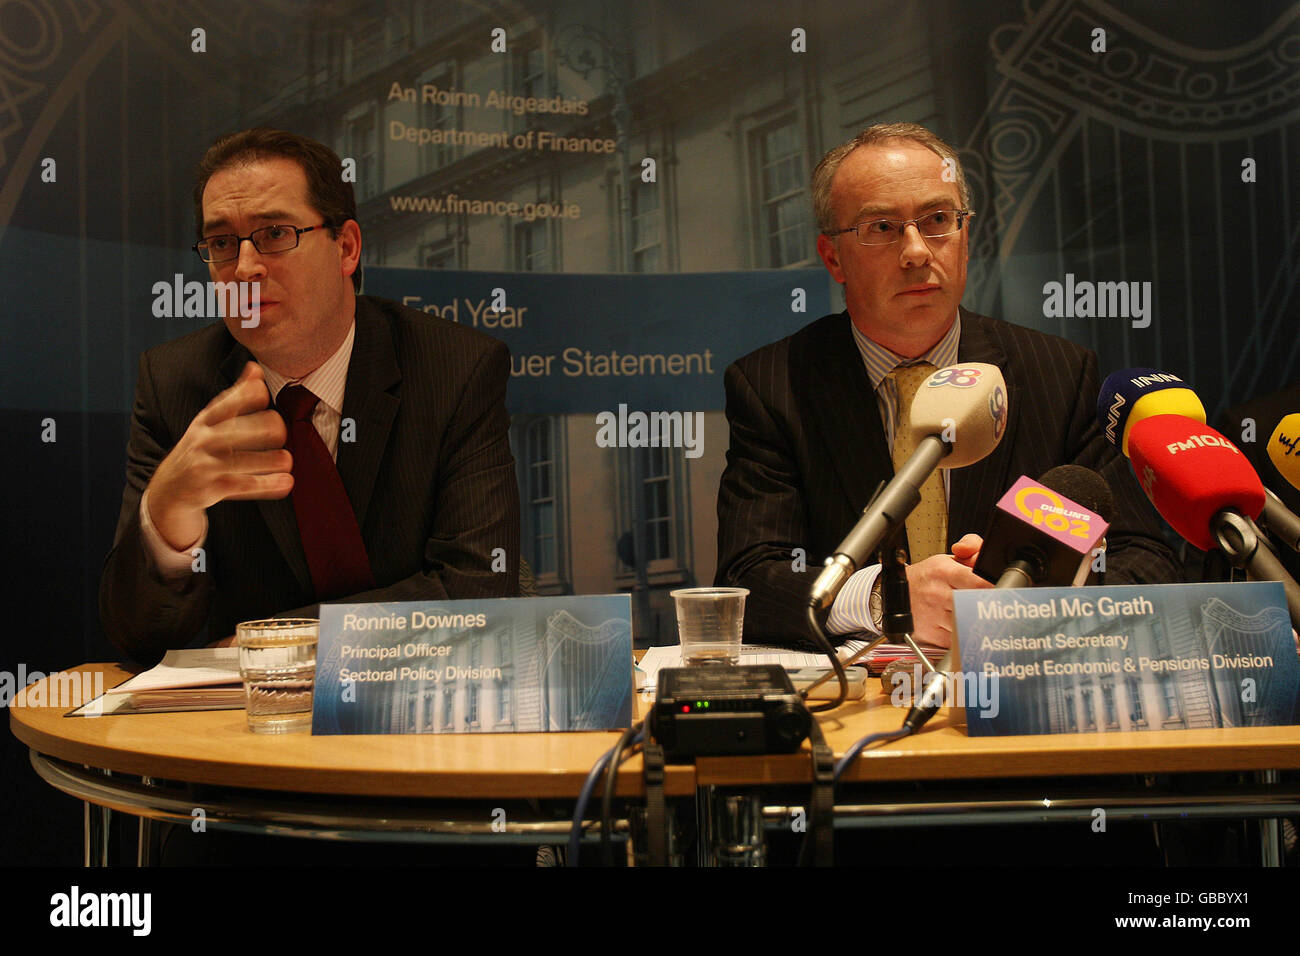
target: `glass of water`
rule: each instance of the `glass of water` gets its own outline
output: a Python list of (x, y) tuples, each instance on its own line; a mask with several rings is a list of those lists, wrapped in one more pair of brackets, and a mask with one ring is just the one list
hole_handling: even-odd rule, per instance
[(708, 587), (673, 590), (671, 594), (675, 601), (683, 663), (687, 666), (706, 664), (736, 664), (740, 662), (745, 600), (749, 589)]
[(319, 626), (319, 620), (286, 618), (249, 621), (237, 625), (240, 670), (245, 692), (248, 725), (252, 732), (270, 734), (310, 731)]

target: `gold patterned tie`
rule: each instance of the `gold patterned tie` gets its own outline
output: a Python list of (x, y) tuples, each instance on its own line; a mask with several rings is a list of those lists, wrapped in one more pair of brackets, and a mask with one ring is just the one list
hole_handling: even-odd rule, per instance
[[(947, 527), (947, 508), (941, 471), (937, 468), (922, 485), (920, 502), (906, 521), (911, 562), (916, 563), (932, 555), (946, 553)], [(896, 472), (906, 462), (917, 448), (909, 427), (912, 403), (919, 387), (936, 369), (930, 362), (896, 368), (888, 374), (895, 380), (898, 390), (898, 412), (892, 451), (892, 458)]]

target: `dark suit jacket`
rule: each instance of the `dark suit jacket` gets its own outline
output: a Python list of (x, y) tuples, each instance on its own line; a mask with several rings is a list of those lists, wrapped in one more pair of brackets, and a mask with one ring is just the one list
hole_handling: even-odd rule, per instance
[[(805, 611), (808, 594), (822, 563), (854, 525), (880, 481), (893, 477), (892, 463), (877, 405), (846, 312), (821, 318), (793, 335), (743, 357), (724, 373), (731, 441), (719, 494), (719, 553), (716, 584), (750, 588), (745, 619), (746, 641), (801, 646), (808, 644)], [(994, 504), (1021, 474), (1036, 478), (1054, 466), (1073, 463), (1099, 471), (1114, 492), (1117, 507), (1107, 539), (1107, 583), (1173, 582), (1181, 579), (1172, 553), (1161, 538), (1155, 513), (1133, 477), (1129, 464), (1106, 443), (1097, 424), (1095, 410), (1100, 385), (1096, 354), (1065, 340), (962, 310), (959, 361), (992, 363), (1002, 369), (1008, 388), (1008, 425), (998, 448), (983, 461), (951, 473), (948, 531), (949, 545), (968, 532), (983, 535)], [(792, 570), (792, 549), (805, 549), (807, 571)]]
[[(510, 372), (507, 346), (478, 331), (380, 299), (359, 296), (342, 418), (355, 420), (355, 442), (339, 442), (337, 465), (360, 527), (378, 588), (336, 601), (389, 601), (501, 597), (517, 595), (520, 528), (514, 465), (509, 445), (505, 391)], [(219, 322), (142, 354), (127, 451), (126, 485), (114, 543), (100, 577), (100, 612), (108, 636), (126, 655), (148, 664), (168, 649), (231, 635), (238, 622), (291, 611), (316, 617), (318, 610), (291, 500), (222, 502), (208, 509), (205, 571), (174, 585), (157, 578), (144, 551), (139, 519), (139, 500), (154, 471), (197, 414), (216, 395), (231, 385), (251, 356)], [(495, 548), (506, 550), (506, 573), (491, 571)]]

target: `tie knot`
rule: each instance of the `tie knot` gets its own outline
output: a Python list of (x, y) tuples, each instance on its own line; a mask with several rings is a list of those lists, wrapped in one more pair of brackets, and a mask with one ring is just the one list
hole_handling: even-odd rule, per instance
[(920, 386), (934, 371), (934, 366), (928, 362), (922, 362), (914, 365), (895, 367), (889, 374), (895, 378), (898, 388), (900, 406), (905, 410), (909, 410), (913, 399)]
[(288, 422), (303, 421), (308, 421), (319, 401), (319, 397), (301, 385), (285, 385), (280, 391), (276, 400), (277, 409)]

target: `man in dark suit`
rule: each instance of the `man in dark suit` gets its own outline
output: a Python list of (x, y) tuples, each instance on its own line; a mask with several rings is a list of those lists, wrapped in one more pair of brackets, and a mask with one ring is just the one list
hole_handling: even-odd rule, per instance
[(228, 638), (239, 621), (286, 613), (316, 617), (320, 601), (383, 601), (502, 597), (518, 594), (519, 505), (504, 400), (510, 360), (504, 344), (471, 329), (382, 300), (357, 295), (361, 240), (353, 193), (336, 155), (324, 145), (282, 131), (254, 129), (217, 140), (200, 163), (194, 194), (199, 251), (215, 281), (256, 284), (261, 306), (150, 350), (141, 357), (128, 449), (127, 478), (115, 539), (101, 576), (100, 610), (109, 637), (126, 655), (148, 664), (167, 649)]
[[(1099, 381), (1096, 354), (1064, 340), (974, 314), (958, 307), (965, 289), (970, 213), (968, 187), (953, 149), (914, 123), (873, 127), (827, 154), (814, 173), (813, 192), (819, 227), (818, 253), (833, 278), (845, 286), (847, 312), (828, 316), (735, 362), (725, 373), (730, 444), (720, 489), (718, 585), (748, 587), (744, 636), (753, 643), (809, 644), (803, 610), (820, 563), (852, 528), (875, 490), (910, 453), (904, 427), (916, 387), (935, 368), (973, 361), (999, 366), (1008, 385), (1008, 423), (998, 449), (978, 464), (933, 475), (905, 529), (911, 562), (907, 570), (917, 639), (943, 647), (952, 640), (954, 589), (991, 586), (972, 571), (994, 503), (1022, 473), (1036, 478), (1056, 465), (1074, 463), (1099, 471), (1117, 499), (1105, 563), (1108, 583), (1179, 581), (1178, 569), (1128, 465), (1105, 443), (1094, 417)], [(827, 624), (832, 635), (873, 628), (879, 619), (878, 565), (859, 570), (841, 590)]]

